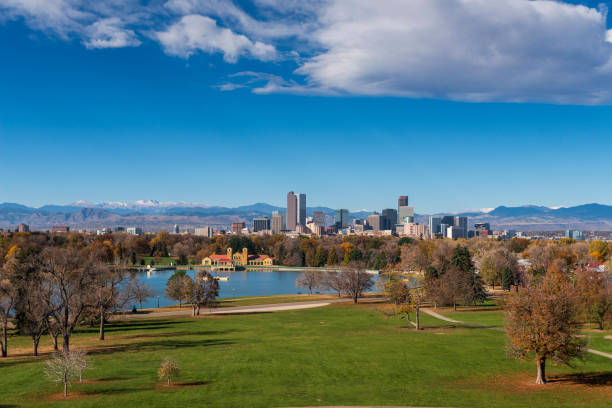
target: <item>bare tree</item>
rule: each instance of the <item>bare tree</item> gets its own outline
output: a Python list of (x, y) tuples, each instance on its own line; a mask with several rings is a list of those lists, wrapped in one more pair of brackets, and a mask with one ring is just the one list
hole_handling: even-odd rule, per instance
[(44, 371), (46, 376), (52, 381), (63, 385), (63, 394), (65, 398), (68, 394), (68, 388), (75, 377), (76, 377), (78, 364), (74, 352), (68, 351), (60, 351), (54, 355), (51, 359), (47, 361)]
[(205, 271), (199, 271), (193, 280), (189, 275), (185, 281), (184, 291), (186, 299), (192, 304), (192, 316), (199, 316), (201, 306), (210, 306), (219, 294), (219, 282), (211, 274)]
[(341, 285), (343, 292), (350, 296), (353, 300), (355, 304), (358, 302), (358, 298), (362, 296), (363, 293), (374, 286), (374, 281), (371, 274), (367, 273), (362, 267), (358, 266), (349, 267), (343, 268), (340, 273)]
[(131, 293), (133, 298), (139, 305), (139, 309), (142, 309), (142, 303), (156, 295), (154, 291), (151, 286), (139, 280), (139, 279), (135, 277), (129, 282), (128, 289)]
[(179, 308), (182, 307), (182, 302), (185, 301), (185, 289), (186, 282), (189, 278), (184, 271), (176, 271), (168, 280), (166, 285), (165, 296), (168, 298), (175, 300), (179, 302)]
[(168, 385), (171, 386), (172, 380), (180, 375), (180, 369), (178, 363), (174, 360), (170, 358), (166, 357), (158, 370), (158, 378), (161, 380), (166, 380)]
[(304, 270), (296, 280), (296, 286), (299, 287), (308, 289), (310, 294), (312, 294), (313, 290), (319, 288), (321, 285), (321, 275), (319, 271), (311, 270)]
[(580, 326), (577, 316), (579, 308), (575, 292), (566, 278), (559, 273), (548, 272), (545, 277), (538, 282), (534, 280), (507, 297), (506, 308), (506, 327), (509, 353), (517, 358), (527, 359), (534, 355), (537, 366), (536, 384), (546, 384), (545, 368), (547, 359), (569, 365), (573, 358), (583, 356), (585, 342), (578, 337)]
[(83, 382), (83, 372), (87, 370), (92, 368), (91, 363), (89, 359), (85, 350), (73, 350), (71, 352), (74, 366), (75, 370), (78, 374), (79, 378), (79, 382)]
[(2, 357), (7, 357), (8, 327), (10, 318), (15, 306), (17, 298), (17, 289), (12, 282), (11, 276), (5, 269), (0, 269), (0, 323), (2, 326), (2, 337), (0, 340), (0, 348)]
[(50, 295), (46, 300), (50, 313), (57, 323), (63, 339), (63, 350), (68, 353), (70, 337), (80, 318), (85, 309), (90, 305), (90, 293), (94, 279), (92, 262), (75, 249), (50, 247), (45, 249), (42, 254), (43, 266), (42, 278), (48, 283)]
[(105, 335), (105, 323), (110, 312), (118, 307), (121, 301), (121, 284), (124, 279), (124, 274), (117, 268), (105, 264), (97, 263), (94, 267), (95, 271), (94, 278), (92, 285), (91, 296), (91, 302), (92, 308), (100, 320), (99, 327), (99, 339), (104, 341)]
[(339, 298), (342, 294), (343, 291), (341, 275), (337, 272), (328, 272), (323, 276), (322, 287), (327, 290), (331, 290), (337, 293)]

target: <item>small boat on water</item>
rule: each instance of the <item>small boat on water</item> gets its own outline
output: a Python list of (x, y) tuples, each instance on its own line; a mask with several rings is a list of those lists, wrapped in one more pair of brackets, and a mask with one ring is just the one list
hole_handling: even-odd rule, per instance
[(215, 276), (214, 279), (220, 281), (229, 281), (229, 277), (225, 276)]

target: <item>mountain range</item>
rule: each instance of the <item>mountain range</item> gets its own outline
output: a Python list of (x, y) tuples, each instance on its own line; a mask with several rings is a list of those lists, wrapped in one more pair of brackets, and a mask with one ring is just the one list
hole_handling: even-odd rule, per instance
[[(220, 227), (227, 227), (233, 222), (243, 221), (249, 224), (253, 218), (270, 215), (275, 210), (284, 211), (284, 208), (264, 203), (258, 203), (233, 208), (181, 202), (160, 202), (152, 200), (143, 200), (130, 203), (116, 202), (92, 203), (80, 201), (66, 205), (46, 205), (36, 208), (14, 203), (0, 203), (0, 228), (14, 228), (21, 223), (28, 224), (34, 230), (48, 230), (54, 225), (67, 225), (74, 229), (87, 229), (104, 227), (131, 226), (140, 226), (150, 230), (159, 230), (168, 229), (174, 224), (193, 227), (210, 225)], [(553, 208), (529, 205), (516, 207), (501, 206), (490, 209), (447, 214), (469, 216), (470, 226), (479, 222), (490, 222), (492, 229), (507, 229), (537, 231), (548, 231), (570, 229), (576, 229), (598, 231), (612, 231), (612, 206), (594, 203), (570, 207)], [(307, 215), (311, 216), (314, 211), (324, 211), (329, 224), (333, 219), (334, 209), (326, 207), (307, 207)], [(367, 210), (357, 210), (350, 213), (350, 218), (366, 218), (371, 212)], [(416, 221), (420, 223), (427, 223), (428, 214), (417, 214)]]

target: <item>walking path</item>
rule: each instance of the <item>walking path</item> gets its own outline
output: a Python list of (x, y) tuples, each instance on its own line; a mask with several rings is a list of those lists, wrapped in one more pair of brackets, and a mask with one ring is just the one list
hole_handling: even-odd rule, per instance
[[(471, 327), (475, 327), (489, 329), (504, 332), (506, 331), (503, 328), (483, 325), (475, 323), (465, 322), (456, 320), (446, 317), (427, 308), (423, 308), (422, 311), (427, 314), (438, 319), (453, 323), (459, 324)], [(587, 352), (600, 356), (612, 359), (612, 354), (603, 352), (597, 350), (591, 349), (586, 349)]]
[[(296, 310), (312, 308), (326, 306), (332, 303), (350, 302), (350, 299), (342, 298), (340, 299), (333, 299), (314, 301), (295, 302), (248, 306), (225, 307), (217, 309), (200, 309), (200, 315), (235, 314), (240, 314)], [(112, 317), (117, 318), (126, 317), (130, 319), (135, 318), (148, 318), (172, 316), (183, 315), (191, 315), (191, 306), (183, 309), (170, 311), (145, 313), (146, 314), (136, 314), (124, 316), (118, 315)]]

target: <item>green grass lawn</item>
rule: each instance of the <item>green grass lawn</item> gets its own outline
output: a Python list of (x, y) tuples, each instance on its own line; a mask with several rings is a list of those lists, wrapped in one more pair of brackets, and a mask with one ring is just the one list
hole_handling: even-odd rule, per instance
[[(428, 316), (421, 318), (426, 330), (416, 332), (406, 321), (389, 314), (383, 306), (336, 304), (327, 307), (294, 311), (193, 319), (186, 316), (158, 319), (112, 322), (105, 342), (96, 341), (96, 328), (84, 328), (71, 340), (74, 347), (89, 347), (94, 369), (86, 373), (87, 383), (74, 385), (70, 391), (76, 395), (68, 402), (56, 399), (61, 387), (50, 383), (41, 375), (45, 356), (37, 359), (25, 356), (0, 360), (0, 406), (145, 407), (274, 407), (330, 405), (405, 405), (449, 407), (609, 407), (612, 402), (610, 359), (591, 355), (574, 369), (549, 365), (548, 375), (559, 380), (545, 386), (535, 386), (535, 364), (509, 360), (504, 352), (504, 333), (484, 329), (456, 327)], [(168, 388), (156, 380), (156, 371), (162, 359), (168, 355), (180, 363), (182, 373), (179, 386)], [(9, 353), (29, 351), (30, 343), (27, 337), (12, 337), (9, 341)], [(43, 346), (47, 352), (50, 341), (45, 337)]]

